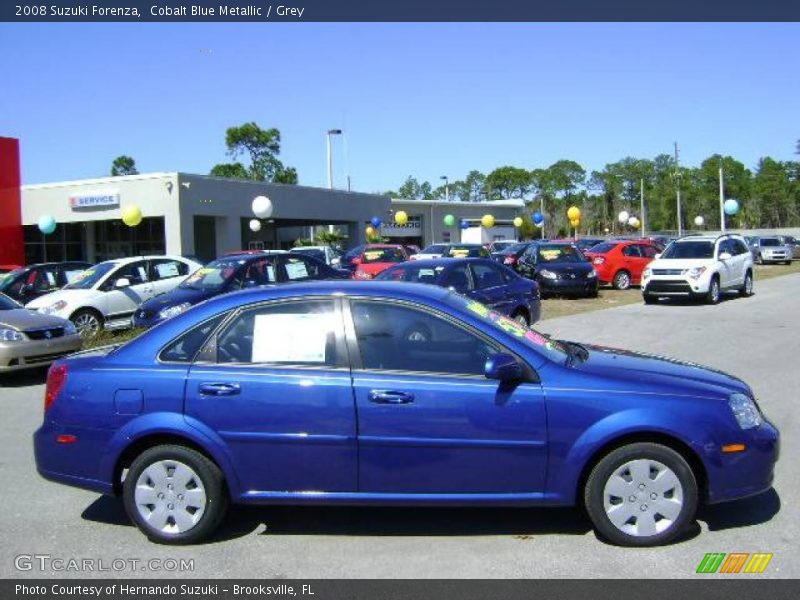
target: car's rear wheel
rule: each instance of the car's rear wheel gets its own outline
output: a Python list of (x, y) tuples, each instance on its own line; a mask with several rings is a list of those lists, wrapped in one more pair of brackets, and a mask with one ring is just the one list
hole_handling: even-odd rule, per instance
[(176, 445), (161, 445), (146, 450), (133, 461), (125, 479), (123, 487), (123, 498), (126, 512), (139, 529), (152, 541), (167, 544), (186, 544), (196, 542), (206, 537), (219, 525), (227, 510), (228, 500), (224, 484), (224, 477), (217, 465), (196, 450)]
[(706, 295), (706, 302), (713, 305), (718, 304), (720, 300), (720, 285), (718, 277), (714, 276), (711, 280), (709, 285), (709, 289)]
[(631, 284), (631, 276), (629, 272), (625, 270), (619, 270), (614, 276), (612, 283), (614, 288), (621, 290), (626, 290), (630, 288)]
[(80, 309), (71, 315), (70, 319), (73, 323), (78, 333), (84, 338), (90, 338), (95, 336), (103, 329), (104, 325), (101, 315), (95, 311), (90, 309)]
[(615, 544), (629, 546), (653, 546), (667, 543), (680, 534), (694, 517), (698, 500), (698, 488), (695, 476), (686, 460), (677, 452), (668, 447), (653, 443), (634, 443), (614, 450), (601, 459), (593, 469), (586, 483), (584, 498), (586, 509), (597, 531), (601, 536)]
[(753, 276), (751, 271), (748, 271), (745, 276), (745, 278), (742, 287), (739, 291), (741, 295), (746, 297), (753, 295)]

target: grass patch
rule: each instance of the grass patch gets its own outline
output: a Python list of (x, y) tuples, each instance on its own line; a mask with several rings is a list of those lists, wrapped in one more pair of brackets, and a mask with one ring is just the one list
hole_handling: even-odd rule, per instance
[(800, 260), (796, 259), (789, 265), (778, 264), (760, 265), (755, 265), (754, 274), (755, 281), (796, 273), (800, 273)]
[(146, 329), (138, 328), (133, 329), (119, 330), (112, 331), (102, 330), (92, 337), (84, 340), (83, 345), (83, 349), (87, 349), (116, 344), (122, 344), (139, 336)]

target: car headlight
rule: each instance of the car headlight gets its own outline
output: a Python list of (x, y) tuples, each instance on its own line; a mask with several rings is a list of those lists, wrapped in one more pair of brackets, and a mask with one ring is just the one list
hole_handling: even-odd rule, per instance
[(14, 329), (4, 328), (0, 328), (0, 341), (11, 342), (24, 340), (26, 336), (19, 331)]
[(588, 273), (587, 274), (587, 278), (593, 278), (597, 276), (597, 273), (595, 269), (593, 269)]
[(68, 320), (67, 320), (65, 325), (64, 326), (64, 335), (67, 336), (75, 335), (77, 334), (77, 330), (73, 322)]
[(557, 274), (553, 272), (546, 269), (542, 269), (539, 273), (541, 277), (548, 279), (555, 280), (558, 278)]
[(758, 408), (753, 400), (746, 395), (739, 393), (733, 393), (729, 399), (729, 405), (734, 416), (742, 429), (749, 429), (757, 427), (763, 422), (763, 418)]
[(159, 317), (162, 319), (168, 319), (178, 315), (188, 309), (191, 305), (188, 301), (180, 304), (162, 309), (159, 313)]
[(692, 279), (697, 279), (702, 276), (707, 269), (706, 267), (695, 267), (688, 270), (687, 273), (688, 277)]
[(62, 310), (67, 306), (67, 302), (63, 300), (60, 300), (56, 302), (47, 306), (41, 307), (37, 311), (43, 314), (51, 314), (56, 313)]
[(652, 274), (652, 269), (648, 268), (645, 268), (643, 272), (643, 273), (642, 277), (645, 279), (649, 278)]

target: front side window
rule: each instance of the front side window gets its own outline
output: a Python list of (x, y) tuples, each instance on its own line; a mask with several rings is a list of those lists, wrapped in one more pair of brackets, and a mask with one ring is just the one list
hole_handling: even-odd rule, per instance
[(126, 265), (117, 270), (110, 278), (110, 283), (113, 285), (116, 280), (125, 278), (129, 280), (131, 286), (142, 284), (148, 282), (149, 278), (147, 270), (147, 265), (145, 261), (138, 261)]
[(332, 301), (303, 301), (267, 305), (246, 310), (234, 318), (217, 337), (217, 362), (222, 363), (285, 365), (290, 366), (332, 367), (337, 365), (340, 357), (337, 348), (337, 337), (341, 328), (341, 320)]
[(497, 349), (469, 331), (439, 316), (409, 306), (381, 301), (353, 301), (351, 309), (363, 369), (467, 375), (483, 375), (487, 358), (496, 353)]
[(451, 288), (460, 293), (465, 293), (473, 289), (473, 286), (468, 273), (466, 264), (461, 264), (444, 272), (440, 280), (439, 285)]
[(487, 264), (473, 264), (472, 269), (477, 289), (486, 289), (501, 286), (506, 283), (505, 279), (501, 270), (493, 265)]

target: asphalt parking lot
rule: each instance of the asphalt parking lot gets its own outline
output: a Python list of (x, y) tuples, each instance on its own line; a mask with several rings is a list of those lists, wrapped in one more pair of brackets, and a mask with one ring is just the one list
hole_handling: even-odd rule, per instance
[(607, 310), (542, 321), (537, 328), (554, 336), (668, 355), (713, 366), (741, 377), (752, 386), (769, 418), (780, 428), (784, 440), (774, 490), (752, 499), (703, 509), (691, 531), (676, 544), (656, 549), (624, 549), (599, 542), (581, 513), (568, 509), (532, 509), (260, 508), (234, 509), (216, 537), (204, 545), (177, 548), (152, 545), (128, 522), (119, 501), (44, 481), (35, 473), (30, 436), (40, 422), (44, 374), (40, 372), (2, 378), (0, 432), (5, 445), (0, 460), (2, 489), (0, 577), (61, 577), (108, 576), (115, 573), (15, 569), (15, 556), (34, 554), (66, 559), (103, 559), (107, 567), (112, 560), (195, 559), (191, 573), (125, 568), (116, 575), (127, 577), (160, 577), (164, 576), (290, 578), (388, 577), (397, 578), (524, 578), (555, 577), (602, 578), (690, 578), (706, 552), (770, 552), (775, 554), (763, 577), (800, 577), (797, 553), (800, 487), (793, 458), (800, 451), (798, 422), (795, 409), (800, 388), (800, 273), (756, 283), (756, 295), (745, 300), (734, 296), (717, 306), (674, 304), (648, 306), (638, 303)]

